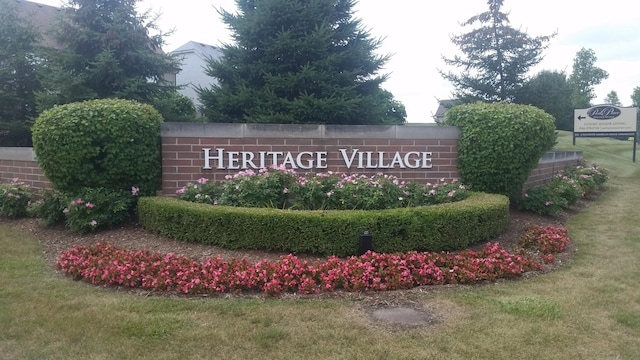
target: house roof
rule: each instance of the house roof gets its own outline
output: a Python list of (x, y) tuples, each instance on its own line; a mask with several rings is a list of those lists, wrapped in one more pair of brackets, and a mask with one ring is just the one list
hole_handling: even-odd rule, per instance
[(178, 55), (190, 53), (195, 53), (199, 57), (204, 60), (211, 58), (218, 58), (222, 55), (222, 51), (218, 47), (211, 45), (197, 42), (193, 41), (190, 41), (172, 51), (171, 54)]
[(59, 49), (61, 48), (60, 44), (56, 41), (51, 30), (52, 27), (58, 19), (62, 10), (59, 8), (35, 2), (22, 0), (13, 0), (16, 4), (19, 17), (30, 22), (38, 30), (41, 35), (40, 43), (38, 44), (44, 47)]
[(458, 100), (450, 99), (447, 99), (443, 100), (439, 100), (439, 105), (436, 111), (435, 115), (433, 115), (437, 123), (443, 120), (444, 120), (445, 114), (447, 110), (454, 106), (459, 104), (461, 102)]

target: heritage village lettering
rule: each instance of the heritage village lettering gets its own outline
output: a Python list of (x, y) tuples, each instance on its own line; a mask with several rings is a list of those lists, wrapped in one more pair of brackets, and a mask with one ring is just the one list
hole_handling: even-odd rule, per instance
[[(204, 156), (204, 170), (211, 170), (213, 161), (216, 169), (259, 169), (271, 166), (283, 166), (293, 169), (309, 170), (314, 169), (326, 169), (328, 152), (324, 151), (302, 151), (297, 153), (278, 151), (261, 151), (256, 153), (245, 151), (227, 151), (223, 148), (203, 148)], [(393, 169), (397, 168), (422, 169), (432, 169), (432, 152), (423, 152), (411, 151), (406, 153), (396, 152), (390, 157), (386, 152), (361, 151), (357, 149), (339, 149), (340, 158), (348, 169), (354, 167), (361, 169)]]

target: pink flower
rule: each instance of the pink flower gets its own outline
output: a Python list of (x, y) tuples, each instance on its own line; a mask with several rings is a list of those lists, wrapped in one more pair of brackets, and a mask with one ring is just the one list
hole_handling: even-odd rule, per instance
[(97, 225), (97, 221), (93, 220), (89, 223), (92, 227), (98, 226)]
[(132, 186), (131, 189), (131, 193), (133, 196), (137, 196), (139, 192), (139, 188), (134, 186)]
[(200, 178), (196, 181), (200, 184), (204, 184), (207, 183), (209, 179), (202, 177), (203, 178)]
[(289, 192), (289, 190), (286, 186), (283, 190), (283, 194), (284, 192), (285, 194)]
[(528, 198), (529, 196), (526, 192), (524, 195), (525, 198)]
[(436, 194), (436, 190), (435, 189), (431, 189), (428, 193), (428, 195), (434, 195)]
[(176, 190), (176, 194), (184, 194), (182, 193), (186, 192), (186, 188), (184, 186), (183, 188)]
[(546, 201), (545, 204), (545, 206), (549, 206), (553, 204), (553, 202), (551, 201)]
[(88, 208), (94, 208), (95, 206), (93, 203), (89, 202), (88, 202), (84, 205)]

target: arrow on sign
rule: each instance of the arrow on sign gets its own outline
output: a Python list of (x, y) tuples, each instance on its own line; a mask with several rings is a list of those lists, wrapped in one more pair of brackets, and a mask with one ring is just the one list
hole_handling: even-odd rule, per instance
[(579, 115), (578, 118), (578, 120), (582, 120), (587, 118), (581, 115)]

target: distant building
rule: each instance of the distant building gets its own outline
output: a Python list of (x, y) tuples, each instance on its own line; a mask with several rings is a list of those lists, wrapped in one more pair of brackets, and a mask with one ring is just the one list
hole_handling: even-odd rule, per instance
[(39, 44), (41, 46), (47, 48), (61, 49), (62, 47), (55, 39), (53, 35), (52, 28), (58, 20), (62, 11), (60, 8), (29, 1), (19, 0), (14, 0), (17, 6), (17, 11), (20, 18), (29, 21), (39, 32), (41, 36)]
[(181, 69), (176, 75), (176, 85), (182, 88), (178, 91), (183, 95), (191, 99), (200, 113), (201, 104), (197, 94), (196, 88), (201, 87), (205, 88), (209, 87), (215, 83), (214, 79), (208, 76), (204, 72), (209, 59), (217, 59), (222, 56), (222, 52), (218, 47), (193, 41), (190, 41), (170, 53), (181, 59)]
[(452, 107), (459, 104), (461, 102), (458, 100), (451, 99), (447, 99), (445, 100), (439, 100), (439, 105), (433, 117), (436, 123), (442, 123), (444, 120), (446, 112)]

